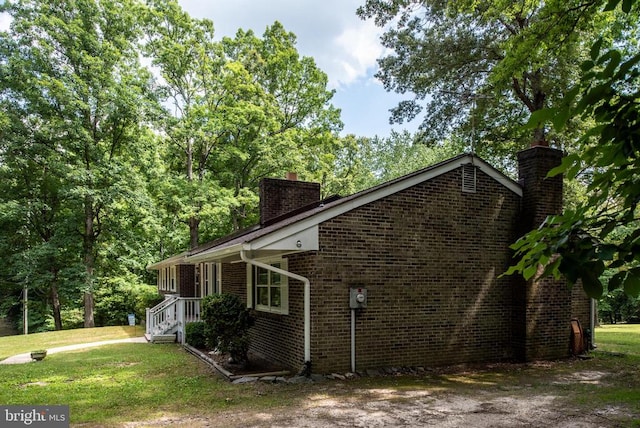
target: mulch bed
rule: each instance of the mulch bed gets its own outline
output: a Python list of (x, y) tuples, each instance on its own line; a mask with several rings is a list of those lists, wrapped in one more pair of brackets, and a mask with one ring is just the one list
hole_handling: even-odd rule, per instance
[(202, 352), (206, 354), (219, 365), (234, 375), (247, 375), (263, 373), (277, 372), (287, 370), (285, 367), (263, 358), (255, 353), (249, 352), (249, 361), (245, 364), (238, 364), (230, 362), (230, 355), (212, 352), (202, 349), (198, 349)]

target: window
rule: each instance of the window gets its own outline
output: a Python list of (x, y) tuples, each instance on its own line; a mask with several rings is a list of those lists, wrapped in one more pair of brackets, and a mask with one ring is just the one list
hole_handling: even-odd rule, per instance
[(168, 267), (164, 268), (159, 269), (159, 290), (166, 291), (168, 290), (168, 288), (169, 268)]
[[(249, 271), (252, 275), (250, 299), (255, 298), (255, 309), (261, 311), (283, 314), (288, 314), (288, 277), (278, 273), (261, 267), (253, 266), (253, 270)], [(280, 260), (265, 262), (269, 265), (283, 270), (287, 270), (287, 264), (285, 259), (278, 259)]]
[(170, 291), (176, 291), (177, 279), (176, 266), (171, 266), (170, 271)]
[(199, 272), (200, 276), (199, 280), (200, 288), (200, 292), (202, 297), (214, 294), (218, 294), (221, 293), (221, 263), (202, 263), (199, 267)]

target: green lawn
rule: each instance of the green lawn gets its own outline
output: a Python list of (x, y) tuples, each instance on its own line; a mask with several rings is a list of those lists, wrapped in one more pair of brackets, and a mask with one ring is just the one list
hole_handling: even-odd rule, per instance
[[(116, 426), (128, 421), (156, 419), (188, 411), (205, 416), (235, 406), (246, 408), (257, 406), (264, 408), (288, 403), (299, 395), (292, 384), (283, 386), (279, 396), (261, 392), (261, 387), (269, 389), (270, 385), (257, 385), (251, 386), (233, 385), (214, 373), (206, 366), (175, 344), (161, 345), (138, 343), (134, 344), (119, 344), (49, 355), (43, 361), (16, 365), (0, 365), (0, 402), (4, 405), (22, 404), (39, 405), (70, 405), (72, 424), (80, 424)], [(0, 344), (6, 339), (0, 337)]]
[(0, 361), (10, 356), (35, 350), (89, 342), (136, 337), (141, 337), (145, 334), (142, 326), (116, 326), (114, 327), (108, 327), (84, 329), (66, 330), (32, 334), (0, 337)]
[[(558, 397), (566, 408), (560, 412), (590, 412), (593, 408), (604, 409), (623, 406), (630, 416), (614, 426), (631, 426), (640, 414), (640, 367), (639, 325), (600, 326), (596, 331), (598, 350), (590, 360), (571, 360), (538, 364), (483, 366), (473, 369), (430, 372), (420, 376), (361, 378), (346, 382), (337, 381), (295, 385), (262, 383), (239, 385), (229, 383), (178, 345), (120, 344), (49, 355), (43, 361), (17, 365), (0, 365), (0, 404), (70, 405), (72, 425), (114, 427), (133, 422), (156, 421), (175, 418), (184, 422), (181, 426), (203, 426), (190, 418), (203, 418), (206, 426), (242, 426), (245, 417), (259, 418), (263, 414), (277, 415), (292, 414), (317, 399), (330, 399), (339, 402), (355, 402), (364, 407), (373, 394), (388, 391), (419, 391), (432, 397), (476, 397), (489, 395), (513, 397), (526, 401), (530, 395)], [(140, 327), (109, 328), (46, 333), (40, 335), (0, 337), (0, 355), (7, 355), (39, 348), (50, 348), (78, 342), (142, 335)], [(566, 382), (575, 373), (607, 373), (605, 382)], [(608, 352), (626, 352), (624, 356)], [(239, 419), (229, 420), (230, 414)]]
[(614, 324), (612, 325), (603, 325), (596, 328), (595, 333), (595, 342), (598, 350), (601, 351), (640, 355), (640, 324)]

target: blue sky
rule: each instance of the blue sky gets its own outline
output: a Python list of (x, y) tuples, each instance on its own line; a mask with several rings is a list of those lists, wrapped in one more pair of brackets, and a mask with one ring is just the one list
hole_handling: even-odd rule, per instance
[(330, 88), (336, 91), (333, 101), (333, 105), (341, 109), (344, 128), (342, 135), (353, 134), (360, 136), (388, 136), (392, 129), (400, 131), (406, 127), (413, 132), (418, 124), (389, 125), (389, 109), (395, 106), (403, 97), (385, 91), (380, 82), (373, 77), (377, 70), (376, 59), (385, 53), (379, 42), (381, 31), (370, 21), (362, 21), (355, 13), (357, 7), (363, 4), (364, 0), (192, 0), (179, 0), (180, 5), (193, 17), (212, 19), (218, 37), (233, 36), (238, 29), (252, 30), (259, 35), (276, 20), (282, 23), (287, 30), (296, 34), (300, 55), (313, 57), (318, 67), (328, 74)]

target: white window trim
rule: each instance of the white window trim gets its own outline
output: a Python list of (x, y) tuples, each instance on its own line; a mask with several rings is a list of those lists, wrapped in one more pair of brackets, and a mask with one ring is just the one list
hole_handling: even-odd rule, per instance
[[(209, 263), (200, 263), (200, 294), (203, 298), (208, 295), (218, 294), (222, 293), (222, 273), (221, 275), (222, 267), (222, 263), (209, 262)], [(206, 293), (206, 288), (208, 288), (209, 294)]]
[(174, 265), (170, 267), (170, 277), (169, 281), (170, 285), (170, 291), (174, 292), (176, 291), (178, 286), (177, 281), (178, 283), (177, 272), (177, 267)]
[[(285, 315), (289, 315), (288, 296), (288, 282), (289, 278), (285, 275), (280, 275), (281, 279), (280, 290), (281, 307), (277, 308), (257, 304), (254, 299), (255, 295), (257, 298), (257, 286), (255, 278), (255, 273), (259, 267), (247, 264), (247, 307), (255, 309), (257, 311)], [(270, 265), (275, 263), (279, 263), (281, 269), (288, 270), (288, 259), (284, 258), (273, 258), (275, 259), (261, 260), (259, 261)]]

